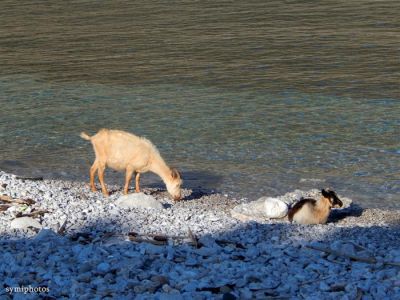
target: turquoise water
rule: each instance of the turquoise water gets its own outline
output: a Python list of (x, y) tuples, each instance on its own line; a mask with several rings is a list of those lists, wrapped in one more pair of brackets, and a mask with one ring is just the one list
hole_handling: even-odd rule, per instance
[[(186, 187), (200, 186), (254, 199), (264, 195), (278, 195), (297, 188), (331, 187), (365, 206), (400, 208), (400, 129), (400, 39), (398, 33), (400, 26), (400, 5), (392, 2), (355, 1), (351, 2), (329, 1), (317, 6), (306, 1), (251, 1), (244, 3), (218, 2), (152, 2), (147, 4), (125, 1), (112, 2), (81, 1), (70, 4), (43, 1), (34, 5), (25, 0), (18, 6), (9, 1), (2, 1), (0, 5), (0, 142), (0, 169), (21, 174), (33, 174), (60, 178), (86, 180), (93, 155), (90, 144), (78, 137), (81, 130), (93, 134), (101, 127), (122, 129), (147, 137), (156, 144), (167, 161), (182, 171)], [(124, 175), (108, 171), (108, 181), (122, 184)], [(143, 178), (146, 185), (161, 185), (157, 177), (149, 175)]]

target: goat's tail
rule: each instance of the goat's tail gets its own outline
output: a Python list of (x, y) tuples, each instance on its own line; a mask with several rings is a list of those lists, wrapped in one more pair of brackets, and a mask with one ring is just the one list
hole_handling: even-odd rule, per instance
[(85, 132), (81, 132), (80, 135), (80, 137), (86, 140), (91, 140), (91, 137), (87, 134)]

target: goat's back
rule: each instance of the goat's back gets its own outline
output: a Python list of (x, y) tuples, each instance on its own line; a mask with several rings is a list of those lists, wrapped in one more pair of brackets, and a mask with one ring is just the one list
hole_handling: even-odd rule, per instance
[(102, 129), (95, 135), (91, 139), (94, 149), (96, 155), (96, 159), (107, 164), (111, 168), (118, 170), (123, 170), (130, 166), (135, 170), (141, 172), (146, 172), (149, 165), (149, 162), (153, 153), (158, 153), (158, 152), (154, 145), (147, 139), (119, 130), (114, 130)]
[(313, 199), (302, 199), (293, 206), (289, 212), (288, 216), (289, 220), (301, 224), (322, 224), (326, 223), (330, 210), (329, 206), (323, 198), (317, 201)]

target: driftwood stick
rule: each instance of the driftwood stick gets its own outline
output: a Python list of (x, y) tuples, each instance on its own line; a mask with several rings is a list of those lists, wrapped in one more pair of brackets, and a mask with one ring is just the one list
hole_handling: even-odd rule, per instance
[(320, 247), (308, 245), (305, 247), (307, 248), (323, 252), (331, 254), (338, 256), (344, 257), (357, 261), (359, 261), (373, 264), (374, 263), (378, 262), (377, 261), (374, 257), (361, 257), (349, 254), (339, 251), (333, 250), (329, 248)]
[(337, 256), (345, 257), (353, 260), (365, 262), (370, 263), (376, 263), (376, 259), (372, 257), (360, 257), (342, 252), (341, 251), (333, 250), (329, 248), (328, 248), (308, 245), (304, 247), (311, 249), (323, 252)]
[(25, 215), (27, 216), (31, 216), (33, 217), (46, 214), (46, 213), (50, 213), (50, 211), (46, 210), (36, 210), (28, 214)]
[(337, 260), (332, 259), (328, 259), (327, 255), (328, 256), (327, 254), (326, 256), (322, 257), (325, 258), (327, 261), (341, 265), (348, 265), (344, 262), (341, 262)]
[(385, 265), (396, 266), (400, 267), (400, 262), (384, 262)]
[(134, 236), (130, 235), (129, 238), (131, 241), (141, 243), (141, 242), (150, 243), (156, 245), (162, 246), (167, 244), (167, 241), (159, 241), (152, 239), (148, 239), (142, 238), (138, 236)]
[(246, 248), (243, 244), (236, 242), (231, 241), (223, 239), (216, 239), (215, 242), (220, 245), (232, 245), (237, 248), (243, 249), (247, 249)]
[(128, 233), (128, 236), (131, 241), (138, 242), (146, 242), (151, 243), (157, 245), (164, 245), (168, 244), (168, 240), (183, 240), (190, 239), (190, 242), (194, 247), (198, 248), (200, 247), (200, 243), (198, 241), (197, 237), (193, 234), (191, 230), (189, 228), (188, 232), (188, 236), (173, 236), (162, 234), (141, 234), (134, 232), (132, 232)]
[(145, 242), (150, 243), (156, 245), (165, 245), (168, 243), (168, 239), (154, 239), (154, 234), (152, 238), (142, 238), (147, 236), (145, 235), (141, 235), (135, 232), (131, 232), (127, 234), (129, 235), (128, 236), (131, 241), (140, 243), (141, 242)]
[(11, 205), (3, 204), (4, 205), (0, 205), (0, 209), (1, 213), (2, 211), (6, 211), (7, 209), (11, 207)]
[(333, 276), (334, 275), (327, 275), (329, 276), (319, 277), (313, 280), (305, 281), (301, 283), (298, 284), (301, 286), (306, 285), (308, 284), (317, 282), (323, 280), (327, 279)]
[(357, 288), (357, 294), (355, 300), (361, 300), (363, 295), (363, 291), (358, 287)]
[(37, 203), (34, 200), (30, 199), (15, 199), (9, 196), (5, 195), (0, 195), (0, 201), (8, 203), (13, 203), (22, 204), (31, 205)]
[(193, 234), (190, 228), (188, 228), (188, 235), (191, 241), (191, 242), (195, 248), (199, 248), (199, 245), (197, 237)]
[(58, 234), (60, 235), (64, 235), (65, 233), (66, 226), (67, 222), (68, 219), (66, 218), (57, 231)]
[(168, 241), (168, 237), (159, 235), (155, 235), (153, 238), (153, 240), (161, 242), (165, 242), (166, 244)]
[(354, 248), (358, 248), (356, 249), (360, 250), (369, 252), (369, 250), (364, 247), (361, 246), (357, 244), (352, 241), (348, 241), (356, 247)]
[[(195, 247), (198, 248), (202, 247), (202, 245), (197, 237), (193, 233), (189, 227), (187, 236), (177, 236), (162, 234), (151, 234), (153, 233), (141, 234), (136, 232), (132, 232), (128, 233), (128, 236), (131, 241), (144, 242), (149, 242), (158, 245), (164, 245), (170, 240), (185, 240), (189, 239), (191, 244)], [(245, 247), (241, 244), (236, 242), (225, 240), (216, 240), (216, 243), (221, 244), (219, 243), (226, 244), (231, 244), (238, 248), (245, 249)]]
[(24, 213), (20, 212), (15, 216), (18, 217), (34, 217), (38, 216), (43, 215), (46, 213), (50, 213), (49, 212), (48, 210), (38, 210), (34, 211), (30, 213)]
[(16, 176), (16, 179), (22, 180), (37, 181), (43, 181), (44, 179), (44, 178), (40, 176), (36, 177), (30, 177), (20, 176)]
[[(373, 264), (378, 262), (376, 258), (372, 257), (361, 257), (344, 253), (340, 251), (333, 250), (329, 248), (320, 247), (308, 245), (304, 247), (315, 250), (320, 251), (338, 256), (349, 258), (356, 261), (359, 261)], [(400, 262), (391, 262), (385, 261), (387, 262), (381, 262), (385, 265), (394, 266), (400, 267)]]
[(188, 237), (186, 236), (176, 236), (163, 234), (159, 233), (161, 234), (154, 234), (148, 233), (150, 234), (139, 234), (142, 236), (146, 236), (156, 238), (161, 237), (169, 239), (185, 239)]
[(0, 201), (8, 203), (18, 203), (18, 200), (20, 199), (13, 199), (12, 197), (5, 195), (0, 195)]

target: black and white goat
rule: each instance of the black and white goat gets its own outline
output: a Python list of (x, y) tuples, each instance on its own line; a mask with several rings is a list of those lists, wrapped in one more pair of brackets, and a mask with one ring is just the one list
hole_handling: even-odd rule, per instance
[(321, 189), (322, 197), (318, 200), (313, 199), (309, 198), (303, 198), (292, 207), (290, 209), (288, 213), (288, 218), (290, 222), (295, 222), (301, 224), (325, 224), (328, 218), (332, 207), (342, 207), (343, 203), (338, 197), (336, 193), (332, 190), (326, 189)]

